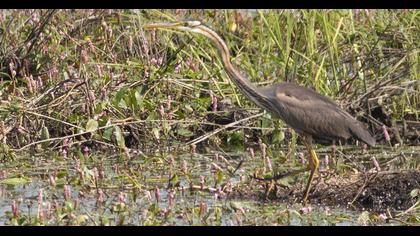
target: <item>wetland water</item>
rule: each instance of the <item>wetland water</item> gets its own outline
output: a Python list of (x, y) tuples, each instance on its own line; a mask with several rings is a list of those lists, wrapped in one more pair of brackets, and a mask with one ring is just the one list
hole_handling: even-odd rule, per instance
[[(212, 225), (389, 225), (403, 224), (399, 221), (390, 221), (386, 211), (366, 209), (345, 203), (333, 204), (324, 201), (318, 192), (323, 192), (322, 184), (314, 187), (314, 202), (305, 207), (300, 203), (301, 191), (295, 186), (303, 186), (308, 175), (303, 174), (279, 180), (278, 190), (266, 194), (268, 183), (255, 181), (250, 176), (266, 167), (257, 150), (253, 159), (248, 152), (177, 153), (146, 155), (135, 152), (122, 154), (116, 153), (85, 153), (70, 151), (59, 156), (49, 155), (17, 156), (14, 160), (1, 163), (0, 206), (0, 225), (20, 224), (37, 225)], [(356, 147), (346, 147), (339, 150), (334, 162), (326, 163), (328, 150), (318, 150), (321, 162), (321, 171), (323, 178), (331, 179), (335, 176), (324, 173), (334, 173), (339, 176), (351, 172), (369, 172), (376, 167), (371, 158), (374, 156), (382, 171), (405, 170), (418, 171), (420, 161), (419, 147), (412, 147), (393, 151), (388, 148), (379, 148), (364, 154)], [(282, 159), (287, 150), (278, 150), (279, 158), (271, 158), (272, 168), (280, 172), (304, 166), (296, 153), (287, 160)], [(415, 207), (414, 211), (409, 211), (410, 217), (418, 217), (419, 207)], [(418, 180), (414, 180), (411, 191), (419, 188)], [(390, 210), (394, 216), (406, 209), (399, 211)], [(295, 191), (293, 194), (283, 195)]]

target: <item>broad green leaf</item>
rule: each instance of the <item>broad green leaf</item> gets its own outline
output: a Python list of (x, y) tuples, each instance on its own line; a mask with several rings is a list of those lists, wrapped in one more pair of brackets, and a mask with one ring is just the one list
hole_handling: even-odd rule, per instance
[(184, 137), (190, 137), (194, 135), (190, 130), (186, 129), (181, 127), (182, 128), (177, 129), (177, 134)]
[(111, 127), (106, 129), (105, 130), (102, 136), (105, 140), (111, 141), (111, 137), (113, 133), (114, 129), (115, 128)]
[(154, 128), (153, 127), (152, 132), (154, 135), (156, 139), (160, 139), (160, 130), (158, 128)]
[(97, 130), (98, 126), (98, 121), (94, 120), (95, 119), (90, 119), (87, 123), (86, 127), (86, 131), (88, 132), (92, 132)]
[(410, 192), (410, 196), (413, 198), (417, 198), (416, 197), (420, 196), (420, 189), (414, 189)]
[(285, 137), (285, 136), (284, 132), (280, 130), (276, 130), (273, 135), (273, 139), (272, 143), (275, 144), (277, 144), (283, 141)]
[(178, 177), (175, 173), (169, 181), (174, 187), (177, 183), (178, 181)]
[(15, 185), (26, 184), (30, 182), (29, 178), (25, 177), (21, 177), (17, 178), (12, 178), (4, 179), (0, 181), (0, 184)]
[[(44, 126), (41, 131), (41, 136), (42, 140), (46, 140), (50, 138), (49, 132), (47, 127)], [(42, 148), (46, 149), (47, 148), (48, 148), (50, 142), (48, 141), (42, 143)]]
[(369, 223), (370, 219), (369, 212), (367, 211), (363, 211), (360, 216), (359, 216), (357, 220), (360, 225), (367, 225)]
[(80, 225), (84, 223), (89, 219), (87, 215), (79, 215), (77, 218), (77, 224)]
[(115, 97), (116, 102), (117, 104), (120, 103), (120, 102), (127, 94), (128, 87), (126, 86), (125, 86), (121, 88), (117, 93)]
[(137, 91), (134, 93), (137, 104), (141, 111), (143, 111), (144, 110), (143, 99), (141, 94)]
[(117, 141), (117, 143), (120, 148), (124, 148), (125, 146), (125, 140), (121, 130), (120, 127), (116, 126), (113, 128), (115, 129), (114, 133)]
[(62, 178), (66, 176), (67, 176), (67, 170), (61, 170), (57, 172), (57, 178)]
[(223, 172), (219, 170), (218, 170), (216, 174), (217, 176), (216, 183), (219, 184), (223, 181)]
[(63, 209), (64, 212), (69, 213), (73, 212), (74, 208), (73, 202), (71, 201), (65, 201)]
[(234, 132), (229, 135), (227, 140), (230, 145), (237, 146), (242, 146), (244, 138), (244, 133), (240, 130), (235, 132)]
[(230, 207), (236, 211), (238, 210), (242, 210), (243, 209), (243, 205), (239, 202), (231, 201), (230, 203)]

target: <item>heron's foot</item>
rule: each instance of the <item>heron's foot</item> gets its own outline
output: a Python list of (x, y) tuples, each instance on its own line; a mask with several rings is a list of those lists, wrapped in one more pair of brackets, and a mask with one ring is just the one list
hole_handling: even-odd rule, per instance
[(317, 157), (316, 152), (312, 149), (310, 149), (309, 154), (310, 152), (310, 157), (309, 162), (308, 169), (310, 169), (310, 174), (304, 194), (303, 198), (303, 202), (305, 206), (307, 203), (309, 192), (310, 192), (311, 184), (314, 178), (315, 173), (318, 169), (319, 165), (319, 160)]
[(254, 176), (250, 176), (254, 179), (264, 181), (269, 181), (278, 180), (286, 177), (293, 176), (298, 174), (309, 170), (308, 168), (304, 168), (302, 169), (294, 170), (287, 172), (279, 174), (276, 174), (275, 176), (267, 178), (261, 178)]
[(269, 198), (275, 199), (276, 197), (277, 188), (275, 184), (275, 181), (269, 181), (271, 182), (266, 182), (265, 187), (264, 199), (267, 199), (265, 200), (271, 199)]
[(331, 161), (335, 160), (336, 159), (337, 147), (335, 144), (335, 142), (331, 147)]

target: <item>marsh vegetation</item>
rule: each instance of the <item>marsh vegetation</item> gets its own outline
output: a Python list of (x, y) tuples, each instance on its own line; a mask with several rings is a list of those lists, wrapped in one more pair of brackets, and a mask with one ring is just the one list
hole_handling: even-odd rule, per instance
[[(420, 56), (420, 10), (84, 10), (0, 10), (0, 225), (369, 225), (420, 224), (420, 120)], [(268, 177), (307, 165), (307, 155), (298, 135), (281, 121), (262, 111), (240, 93), (225, 73), (216, 49), (203, 37), (164, 31), (143, 31), (143, 25), (152, 22), (168, 22), (184, 19), (198, 19), (222, 35), (233, 55), (232, 61), (258, 86), (284, 81), (293, 82), (313, 89), (330, 98), (367, 126), (379, 145), (368, 149), (354, 140), (339, 144), (333, 153), (330, 146), (316, 145), (321, 161), (321, 169), (306, 207), (301, 204), (300, 199), (308, 174), (288, 177), (277, 181), (259, 181), (256, 177)]]

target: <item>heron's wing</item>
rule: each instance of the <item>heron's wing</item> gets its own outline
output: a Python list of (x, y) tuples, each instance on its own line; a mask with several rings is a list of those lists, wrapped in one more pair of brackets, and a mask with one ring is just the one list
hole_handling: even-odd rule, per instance
[(340, 108), (335, 102), (326, 97), (321, 95), (314, 91), (291, 83), (282, 83), (277, 85), (276, 84), (273, 100), (276, 104), (274, 107), (277, 115), (281, 117), (284, 121), (298, 131), (313, 135), (311, 136), (327, 139), (345, 139), (354, 136), (370, 144), (375, 144), (370, 135), (359, 122), (348, 113)]
[(311, 89), (303, 87), (293, 83), (283, 82), (284, 83), (277, 84), (276, 87), (276, 96), (279, 94), (283, 94), (289, 97), (292, 97), (304, 103), (309, 103), (313, 102), (319, 104), (323, 103), (328, 105), (337, 106), (337, 104), (333, 101), (327, 97), (322, 95)]
[(281, 104), (278, 114), (284, 121), (299, 132), (326, 139), (346, 139), (350, 137), (350, 134), (347, 125), (348, 117), (345, 112), (337, 107), (323, 101), (317, 100), (306, 101), (298, 100), (293, 97), (288, 97), (283, 95), (279, 95), (278, 100)]

